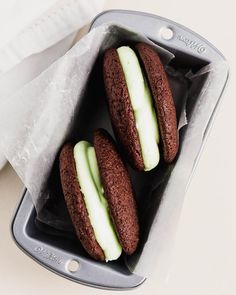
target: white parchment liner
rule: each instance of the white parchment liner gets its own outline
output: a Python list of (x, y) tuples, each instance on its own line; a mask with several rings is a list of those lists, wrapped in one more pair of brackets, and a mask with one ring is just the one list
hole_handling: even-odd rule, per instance
[[(59, 150), (69, 133), (84, 94), (86, 84), (97, 56), (107, 48), (119, 44), (121, 40), (138, 41), (151, 42), (141, 35), (116, 25), (106, 24), (93, 30), (78, 42), (70, 51), (22, 89), (4, 102), (0, 110), (0, 132), (1, 136), (0, 147), (11, 164), (18, 174), (30, 193), (37, 210), (41, 209), (48, 197), (45, 186), (55, 158)], [(170, 254), (173, 244), (176, 228), (184, 198), (185, 191), (196, 159), (199, 152), (206, 127), (219, 97), (224, 79), (217, 79), (221, 74), (221, 69), (227, 64), (221, 63), (208, 65), (195, 74), (188, 72), (187, 77), (193, 85), (198, 83), (204, 77), (205, 81), (200, 92), (192, 93), (191, 88), (186, 91), (181, 100), (177, 101), (177, 106), (180, 102), (179, 129), (186, 125), (185, 101), (191, 96), (196, 100), (189, 116), (190, 120), (183, 136), (181, 136), (179, 157), (175, 165), (170, 167), (172, 172), (162, 192), (161, 202), (152, 222), (146, 243), (143, 248), (127, 261), (129, 268), (136, 273), (150, 278), (155, 270), (160, 276), (165, 275), (169, 267)], [(166, 50), (154, 45), (159, 53), (165, 66), (175, 56)], [(166, 179), (166, 173), (160, 174), (163, 179), (156, 179), (152, 184), (148, 195), (155, 199), (156, 190), (161, 182)], [(175, 89), (175, 79), (179, 77), (180, 82), (184, 74), (169, 69), (172, 90)], [(86, 126), (78, 126), (78, 128), (86, 128)], [(174, 94), (175, 98), (179, 96)]]

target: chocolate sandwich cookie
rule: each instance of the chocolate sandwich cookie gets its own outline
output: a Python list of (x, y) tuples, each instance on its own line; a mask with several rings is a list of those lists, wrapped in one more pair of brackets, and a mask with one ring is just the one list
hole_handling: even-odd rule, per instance
[(164, 153), (164, 159), (167, 163), (171, 163), (174, 159), (178, 150), (178, 138), (176, 112), (171, 92), (166, 74), (157, 52), (149, 45), (144, 43), (139, 43), (135, 45), (136, 54), (134, 50), (127, 46), (123, 46), (117, 49), (113, 48), (107, 50), (104, 55), (103, 66), (104, 82), (108, 100), (109, 111), (114, 132), (126, 152), (129, 161), (133, 167), (140, 171), (144, 170), (149, 171), (157, 166), (160, 158), (158, 144), (162, 145)]
[(97, 260), (106, 261), (117, 259), (122, 254), (122, 249), (126, 254), (130, 255), (136, 250), (139, 239), (139, 225), (135, 200), (133, 195), (133, 191), (129, 175), (112, 139), (105, 130), (99, 129), (94, 133), (94, 148), (86, 141), (80, 141), (74, 146), (70, 144), (65, 144), (62, 149), (60, 155), (60, 172), (63, 191), (68, 210), (70, 214), (76, 233), (84, 248), (90, 256)]

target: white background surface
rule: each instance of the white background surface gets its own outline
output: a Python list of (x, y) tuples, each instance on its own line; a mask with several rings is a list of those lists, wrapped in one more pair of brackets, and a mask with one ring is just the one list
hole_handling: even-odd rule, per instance
[[(224, 54), (228, 61), (231, 69), (231, 76), (217, 117), (186, 196), (178, 231), (173, 263), (168, 280), (164, 283), (148, 280), (139, 288), (132, 292), (132, 294), (153, 294), (168, 295), (173, 294), (190, 295), (226, 295), (236, 294), (236, 202), (235, 174), (236, 154), (235, 116), (236, 104), (236, 89), (235, 85), (236, 77), (236, 27), (234, 1), (221, 1), (219, 5), (214, 0), (208, 1), (203, 0), (193, 1), (186, 0), (172, 1), (148, 0), (142, 1), (120, 0), (118, 5), (113, 1), (107, 1), (105, 9), (120, 8), (146, 11), (166, 17), (182, 24), (197, 32), (211, 42)], [(8, 164), (0, 174), (0, 214), (1, 218), (0, 227), (0, 294), (32, 294), (36, 295), (40, 294), (95, 294), (110, 293), (110, 291), (97, 290), (77, 284), (62, 278), (52, 273), (40, 266), (20, 251), (12, 240), (10, 232), (10, 223), (22, 190), (22, 183)], [(9, 28), (5, 26), (0, 28), (0, 37), (6, 35)], [(7, 17), (6, 22), (10, 22)]]

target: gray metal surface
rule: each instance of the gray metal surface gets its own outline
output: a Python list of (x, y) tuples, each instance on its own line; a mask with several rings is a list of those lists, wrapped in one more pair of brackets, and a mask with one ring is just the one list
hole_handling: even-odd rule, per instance
[[(12, 231), (14, 239), (21, 249), (42, 265), (50, 270), (55, 272), (64, 277), (83, 284), (99, 288), (110, 289), (118, 289), (122, 290), (129, 289), (136, 287), (143, 283), (146, 279), (130, 273), (123, 263), (117, 262), (107, 263), (98, 263), (89, 258), (81, 249), (77, 248), (76, 243), (70, 242), (63, 238), (51, 236), (40, 231), (35, 225), (35, 211), (29, 193), (26, 191), (18, 208), (12, 224)], [(184, 27), (169, 20), (154, 15), (138, 12), (118, 10), (112, 10), (100, 14), (93, 21), (90, 29), (106, 22), (114, 22), (131, 28), (142, 33), (152, 40), (167, 48), (179, 57), (183, 56), (190, 59), (192, 64), (197, 66), (206, 63), (224, 59), (220, 52), (207, 41), (195, 33)], [(79, 269), (75, 272), (68, 271), (68, 264), (71, 260), (75, 260), (79, 262)], [(170, 28), (173, 33), (173, 37), (169, 40), (164, 39), (161, 32), (163, 28)], [(211, 126), (212, 118), (207, 125)]]
[[(38, 262), (47, 268), (67, 278), (86, 285), (95, 286), (99, 288), (114, 289), (127, 289), (136, 287), (142, 283), (145, 279), (141, 277), (132, 274), (122, 265), (114, 263), (99, 263), (85, 256), (83, 252), (81, 256), (73, 244), (69, 245), (66, 243), (65, 238), (51, 237), (39, 231), (35, 225), (34, 221), (35, 217), (35, 212), (30, 195), (26, 190), (18, 208), (14, 219), (12, 223), (12, 231), (14, 239), (20, 248)], [(68, 263), (72, 260), (76, 260), (79, 264), (79, 269), (75, 272), (70, 272), (68, 269)]]
[[(160, 44), (165, 47), (169, 48), (173, 53), (180, 52), (191, 56), (191, 58), (196, 57), (196, 59), (205, 60), (208, 62), (216, 61), (224, 57), (215, 47), (202, 37), (196, 33), (185, 27), (172, 21), (159, 16), (147, 13), (141, 12), (122, 10), (110, 10), (101, 13), (94, 19), (91, 25), (90, 29), (98, 26), (104, 23), (112, 22), (126, 26), (134, 30), (143, 34), (153, 41)], [(173, 37), (169, 40), (165, 40), (162, 36), (162, 30), (166, 28), (170, 28), (173, 32)]]

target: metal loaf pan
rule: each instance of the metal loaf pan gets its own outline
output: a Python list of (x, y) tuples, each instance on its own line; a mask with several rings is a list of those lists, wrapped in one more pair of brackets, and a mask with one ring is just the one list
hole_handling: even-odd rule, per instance
[[(99, 288), (110, 289), (118, 289), (122, 290), (134, 288), (142, 284), (146, 280), (143, 277), (130, 273), (124, 264), (119, 262), (101, 263), (95, 262), (86, 255), (82, 249), (78, 249), (77, 244), (70, 243), (66, 239), (49, 235), (39, 230), (35, 224), (35, 210), (29, 194), (26, 189), (19, 205), (12, 223), (12, 231), (13, 237), (18, 246), (27, 254), (43, 266), (56, 273), (64, 277), (79, 283)], [(112, 22), (126, 26), (147, 36), (148, 38), (169, 50), (179, 57), (183, 56), (186, 62), (191, 61), (191, 65), (198, 67), (198, 66), (217, 61), (225, 60), (222, 54), (207, 41), (200, 36), (179, 24), (155, 15), (135, 11), (111, 10), (99, 14), (93, 21), (89, 30), (107, 22)], [(72, 260), (79, 262), (79, 267), (77, 271), (72, 272), (68, 270), (68, 263)], [(174, 35), (170, 38), (163, 38), (163, 29), (169, 28)], [(215, 112), (215, 108), (207, 127), (211, 125), (213, 116)], [(223, 84), (225, 85), (227, 77)]]

